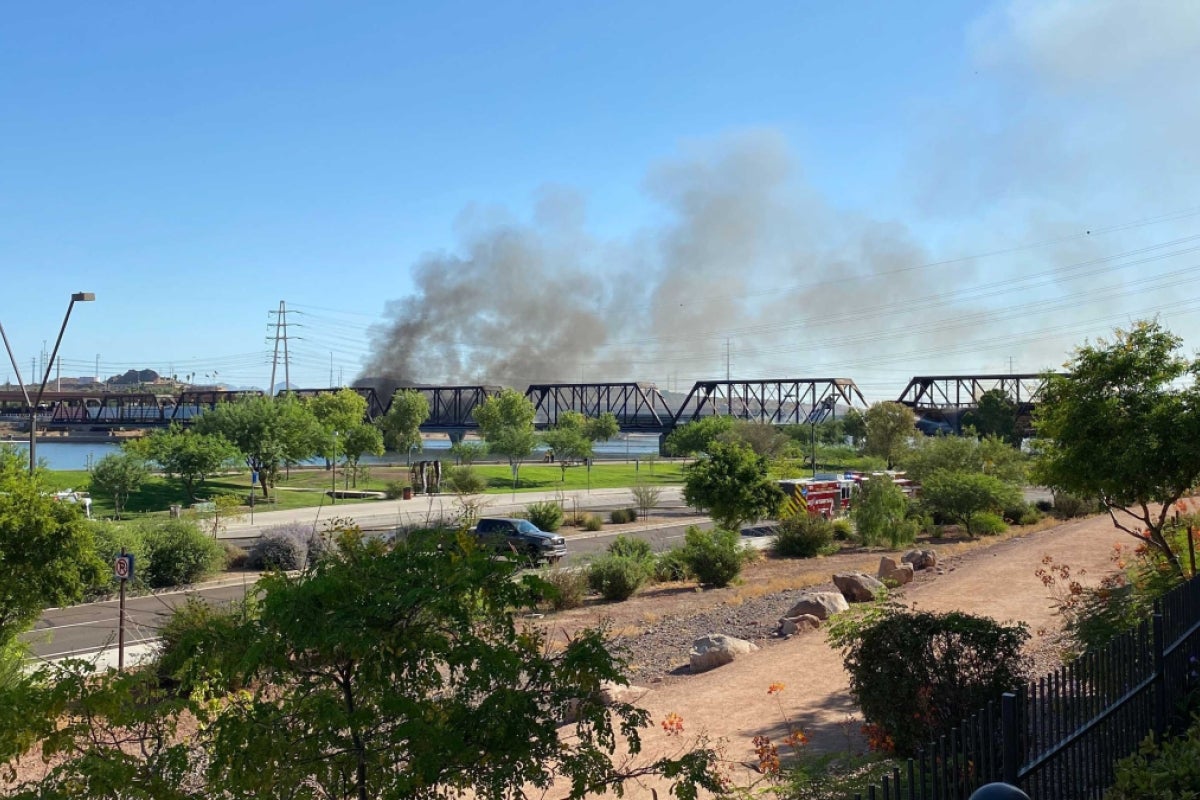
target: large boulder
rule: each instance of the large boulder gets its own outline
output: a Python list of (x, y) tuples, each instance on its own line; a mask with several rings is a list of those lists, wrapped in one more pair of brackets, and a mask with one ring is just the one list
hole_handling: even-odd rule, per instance
[(826, 620), (834, 614), (848, 610), (849, 606), (846, 600), (840, 592), (805, 592), (798, 596), (796, 601), (793, 605), (782, 617), (787, 618), (793, 618), (805, 615), (812, 615), (821, 620)]
[(902, 563), (907, 563), (912, 565), (915, 570), (921, 570), (929, 568), (936, 567), (938, 560), (936, 551), (931, 549), (912, 549), (903, 554), (901, 558)]
[(891, 581), (897, 585), (903, 585), (912, 581), (914, 576), (914, 566), (909, 563), (899, 564), (892, 558), (885, 556), (881, 558), (877, 576), (879, 580), (885, 582)]
[(703, 672), (732, 662), (735, 657), (760, 649), (752, 643), (735, 637), (719, 634), (711, 634), (695, 639), (689, 655), (691, 672), (696, 673)]
[(833, 575), (834, 583), (845, 598), (851, 602), (868, 602), (874, 599), (877, 591), (884, 588), (883, 584), (878, 580), (868, 575), (861, 573), (840, 573)]
[(803, 632), (815, 630), (819, 629), (821, 625), (820, 619), (814, 615), (808, 614), (804, 614), (796, 617), (785, 617), (780, 620), (778, 634), (783, 637), (788, 637)]

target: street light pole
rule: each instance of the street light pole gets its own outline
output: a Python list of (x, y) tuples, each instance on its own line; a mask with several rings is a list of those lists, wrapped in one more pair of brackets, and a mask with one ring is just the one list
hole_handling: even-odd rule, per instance
[(73, 307), (76, 302), (88, 302), (96, 300), (93, 292), (77, 292), (72, 295), (52, 352), (46, 365), (44, 375), (35, 397), (31, 399), (22, 380), (6, 336), (0, 327), (0, 333), (3, 337), (5, 346), (13, 366), (25, 400), (29, 408), (29, 469), (31, 476), (36, 470), (36, 446), (38, 409), (51, 373)]

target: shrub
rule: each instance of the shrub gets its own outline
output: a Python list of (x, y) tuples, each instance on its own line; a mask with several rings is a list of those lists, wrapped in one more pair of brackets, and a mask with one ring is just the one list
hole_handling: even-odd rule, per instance
[(1115, 783), (1105, 796), (1106, 800), (1143, 800), (1147, 798), (1181, 798), (1196, 797), (1196, 790), (1200, 783), (1200, 721), (1196, 721), (1182, 737), (1155, 743), (1153, 735), (1148, 736), (1141, 744), (1137, 753), (1117, 762), (1115, 766)]
[(973, 535), (996, 535), (1005, 531), (1008, 527), (1004, 519), (999, 515), (991, 512), (981, 511), (971, 515), (969, 527)]
[(306, 525), (298, 523), (268, 527), (251, 549), (247, 565), (252, 569), (265, 570), (278, 569), (287, 571), (302, 569), (305, 565), (308, 558), (311, 529)]
[(636, 508), (633, 521), (637, 519), (637, 512), (640, 511), (642, 517), (648, 517), (650, 512), (659, 505), (662, 490), (658, 487), (639, 483), (630, 489)]
[(1022, 501), (1008, 505), (1003, 509), (1002, 516), (1004, 520), (1010, 524), (1019, 525), (1032, 525), (1039, 521), (1042, 517), (1042, 515), (1033, 504)]
[(1053, 511), (1057, 516), (1066, 519), (1090, 515), (1098, 512), (1098, 502), (1092, 498), (1086, 498), (1064, 493), (1054, 493), (1053, 498)]
[(384, 492), (387, 499), (401, 499), (405, 490), (411, 488), (410, 483), (403, 481), (390, 481), (385, 484)]
[(593, 514), (588, 514), (584, 516), (582, 523), (582, 528), (586, 531), (593, 532), (601, 530), (603, 527), (603, 520), (599, 515)]
[[(103, 522), (96, 522), (91, 525), (95, 544), (96, 554), (106, 565), (111, 565), (122, 550), (134, 556), (134, 580), (130, 582), (128, 588), (139, 590), (146, 588), (145, 571), (147, 563), (143, 528), (138, 526)], [(101, 582), (89, 591), (89, 596), (94, 597), (106, 595), (119, 589), (119, 581), (113, 577), (111, 569), (106, 569), (100, 576)]]
[(556, 501), (544, 501), (530, 504), (525, 511), (526, 518), (541, 530), (551, 532), (556, 531), (561, 527), (564, 517), (562, 508)]
[(192, 584), (221, 569), (224, 563), (224, 550), (216, 540), (200, 531), (193, 521), (181, 519), (170, 519), (146, 525), (142, 530), (145, 548), (146, 562), (144, 570), (146, 584), (152, 588), (163, 588)]
[(652, 577), (657, 582), (675, 582), (689, 580), (694, 577), (690, 570), (682, 548), (675, 548), (658, 554), (654, 558), (652, 566)]
[(705, 531), (691, 525), (686, 532), (682, 556), (688, 566), (689, 571), (703, 586), (718, 587), (728, 586), (740, 573), (744, 561), (744, 557), (739, 535), (733, 531), (718, 529)]
[(611, 511), (610, 516), (612, 524), (622, 524), (634, 522), (637, 520), (638, 513), (636, 509), (632, 508), (616, 509)]
[(854, 529), (853, 524), (849, 518), (841, 517), (833, 520), (832, 523), (834, 538), (839, 541), (845, 541), (851, 538), (854, 533)]
[(587, 573), (579, 570), (556, 568), (547, 571), (541, 576), (549, 586), (546, 599), (551, 607), (557, 611), (579, 607), (583, 604), (589, 585), (589, 578)]
[(629, 598), (648, 578), (648, 570), (644, 563), (629, 557), (606, 555), (589, 565), (587, 575), (588, 586), (608, 601), (622, 601)]
[(1036, 509), (1043, 514), (1050, 513), (1054, 510), (1054, 504), (1051, 500), (1039, 499), (1034, 504)]
[(842, 647), (846, 668), (850, 675), (851, 692), (868, 722), (880, 732), (877, 740), (900, 755), (911, 755), (918, 747), (946, 733), (958, 723), (1006, 691), (1016, 691), (1023, 682), (1026, 662), (1021, 650), (1029, 634), (1024, 625), (1003, 625), (990, 619), (961, 613), (913, 613), (887, 606), (853, 636), (841, 636), (834, 642)]
[(233, 570), (245, 568), (248, 560), (249, 554), (245, 549), (228, 542), (221, 542), (224, 552), (224, 564), (226, 570)]
[(240, 644), (240, 627), (252, 607), (248, 602), (239, 602), (226, 606), (216, 607), (194, 596), (178, 607), (160, 630), (161, 645), (155, 667), (160, 683), (180, 695), (187, 695), (195, 688), (207, 685), (208, 689), (220, 687), (230, 691), (238, 688), (236, 664), (245, 646)]
[(872, 475), (855, 490), (851, 511), (854, 524), (860, 538), (864, 544), (873, 546), (888, 542), (893, 548), (898, 547), (904, 542), (905, 531), (903, 524), (908, 514), (908, 502), (901, 488), (888, 475)]
[(444, 488), (454, 494), (463, 495), (480, 494), (487, 488), (487, 481), (475, 468), (469, 465), (450, 467), (443, 477), (442, 484)]
[(823, 517), (806, 513), (799, 513), (781, 521), (774, 539), (773, 548), (777, 555), (788, 558), (813, 558), (834, 540), (834, 528), (833, 523)]
[(643, 562), (649, 562), (653, 560), (654, 556), (651, 544), (646, 540), (634, 537), (622, 535), (617, 536), (609, 545), (607, 551), (610, 555), (631, 558)]

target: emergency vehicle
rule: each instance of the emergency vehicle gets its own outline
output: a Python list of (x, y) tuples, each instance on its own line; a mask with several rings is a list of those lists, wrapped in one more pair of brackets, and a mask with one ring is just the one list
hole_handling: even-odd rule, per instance
[(855, 488), (873, 475), (887, 475), (903, 490), (906, 496), (912, 497), (919, 493), (919, 486), (913, 481), (905, 477), (904, 473), (891, 471), (870, 473), (848, 471), (840, 475), (827, 474), (809, 478), (787, 479), (777, 481), (786, 496), (779, 516), (782, 520), (802, 512), (829, 518), (848, 514)]

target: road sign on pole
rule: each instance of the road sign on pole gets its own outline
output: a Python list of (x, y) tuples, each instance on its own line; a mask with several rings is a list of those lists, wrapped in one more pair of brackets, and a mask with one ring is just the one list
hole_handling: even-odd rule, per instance
[(123, 671), (124, 663), (126, 582), (134, 577), (134, 555), (125, 553), (123, 547), (121, 553), (113, 562), (114, 577), (120, 580), (118, 642), (118, 672)]
[(114, 560), (113, 569), (114, 577), (122, 582), (133, 579), (134, 569), (134, 556), (131, 554), (121, 554)]

